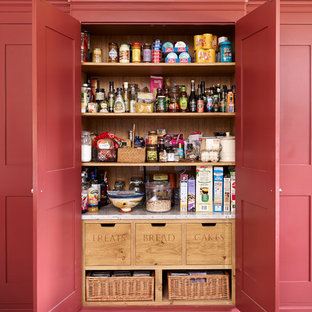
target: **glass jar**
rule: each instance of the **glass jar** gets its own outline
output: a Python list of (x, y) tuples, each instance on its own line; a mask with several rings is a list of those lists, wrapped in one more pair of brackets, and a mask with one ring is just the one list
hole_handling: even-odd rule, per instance
[(152, 62), (152, 45), (148, 43), (145, 43), (143, 46), (143, 62), (149, 63)]
[(157, 145), (153, 146), (155, 145), (148, 145), (146, 149), (146, 154), (147, 162), (158, 162), (158, 156), (157, 149)]
[(114, 191), (124, 191), (125, 189), (125, 182), (121, 180), (116, 180), (114, 186)]
[(136, 42), (132, 43), (132, 62), (135, 63), (140, 63), (141, 61), (141, 44), (139, 42)]
[(170, 211), (171, 207), (171, 184), (167, 182), (149, 182), (147, 183), (146, 184), (146, 210), (150, 212), (165, 212)]
[(115, 43), (109, 43), (108, 61), (109, 62), (115, 63), (118, 62), (118, 45)]
[(135, 190), (133, 191), (144, 193), (144, 183), (142, 178), (140, 177), (131, 177), (130, 179), (130, 183), (129, 190)]
[(99, 63), (102, 62), (102, 50), (100, 48), (96, 48), (93, 50), (92, 61), (93, 62)]
[(178, 95), (179, 89), (175, 87), (171, 87), (173, 88), (170, 88), (170, 93), (169, 95), (170, 97), (169, 112), (178, 112), (179, 110), (179, 93)]
[(157, 137), (158, 139), (157, 132), (155, 131), (149, 131), (148, 134), (148, 145), (153, 145), (153, 146), (157, 145)]
[(119, 62), (122, 63), (129, 63), (130, 61), (130, 48), (129, 44), (123, 43), (120, 45), (119, 54)]
[(81, 144), (81, 161), (84, 162), (90, 162), (92, 159), (92, 148), (91, 133), (87, 131), (82, 131)]

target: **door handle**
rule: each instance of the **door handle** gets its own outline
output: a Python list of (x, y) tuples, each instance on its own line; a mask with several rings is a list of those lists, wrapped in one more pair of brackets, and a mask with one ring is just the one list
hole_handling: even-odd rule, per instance
[(32, 188), (30, 192), (33, 194), (34, 194), (34, 189)]

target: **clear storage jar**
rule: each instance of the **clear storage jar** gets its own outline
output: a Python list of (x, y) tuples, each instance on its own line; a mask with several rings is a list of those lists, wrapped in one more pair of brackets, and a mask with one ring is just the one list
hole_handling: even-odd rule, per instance
[(92, 159), (92, 150), (91, 137), (91, 133), (87, 131), (82, 131), (81, 144), (81, 161), (84, 162), (90, 162)]
[(145, 186), (146, 194), (146, 210), (150, 212), (166, 212), (171, 210), (171, 184), (167, 182), (147, 182)]

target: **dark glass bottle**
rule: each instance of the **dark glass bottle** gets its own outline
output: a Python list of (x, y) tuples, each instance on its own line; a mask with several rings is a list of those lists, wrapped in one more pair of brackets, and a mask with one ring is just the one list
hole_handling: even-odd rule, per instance
[(114, 112), (115, 95), (114, 90), (114, 82), (112, 81), (110, 81), (109, 84), (108, 102), (108, 106), (109, 112)]
[(206, 112), (212, 112), (213, 110), (213, 90), (214, 89), (210, 88), (208, 90), (207, 100), (206, 107), (205, 111), (206, 109)]
[(194, 80), (191, 80), (191, 92), (189, 98), (188, 105), (190, 113), (191, 112), (197, 112), (197, 103), (195, 91), (195, 84)]
[(197, 112), (200, 113), (204, 112), (204, 100), (202, 96), (200, 84), (198, 84), (197, 95)]
[(206, 107), (207, 101), (207, 97), (205, 91), (205, 81), (201, 81), (201, 94), (203, 98), (204, 102), (204, 107)]

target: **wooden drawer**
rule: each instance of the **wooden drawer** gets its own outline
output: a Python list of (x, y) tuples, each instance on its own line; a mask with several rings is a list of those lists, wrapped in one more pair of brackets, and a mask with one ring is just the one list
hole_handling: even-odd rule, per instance
[(151, 265), (182, 264), (182, 247), (181, 236), (182, 228), (181, 224), (159, 223), (151, 223), (149, 224), (136, 224), (136, 240), (135, 244), (136, 248), (136, 265)]
[(232, 242), (232, 238), (231, 234), (232, 228), (232, 223), (200, 223), (198, 224), (187, 224), (187, 264), (211, 264), (220, 265), (231, 264)]
[(98, 223), (96, 224), (85, 224), (85, 265), (130, 265), (130, 234), (131, 224), (106, 223), (102, 224)]

